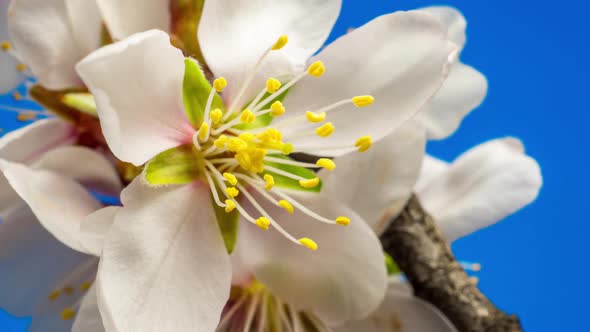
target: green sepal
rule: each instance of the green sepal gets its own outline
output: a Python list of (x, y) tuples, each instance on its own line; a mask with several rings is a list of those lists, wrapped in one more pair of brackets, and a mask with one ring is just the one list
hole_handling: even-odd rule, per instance
[[(188, 118), (195, 128), (199, 127), (203, 119), (206, 105), (212, 87), (204, 75), (196, 60), (189, 58), (185, 58), (185, 71), (183, 83), (183, 97), (184, 105)], [(213, 99), (211, 110), (218, 108), (222, 110), (225, 109), (223, 101), (220, 96), (216, 93)]]
[[(320, 192), (322, 187), (322, 183), (321, 178), (318, 185), (314, 188), (305, 188), (300, 185), (298, 180), (283, 176), (270, 171), (265, 170), (262, 175), (269, 174), (273, 176), (275, 182), (275, 186), (282, 188), (299, 191), (314, 192)], [(306, 168), (298, 166), (288, 165), (265, 161), (264, 164), (271, 166), (290, 173), (296, 175), (300, 176), (306, 179), (312, 179), (317, 177), (317, 174), (310, 170)], [(287, 156), (279, 154), (271, 154), (270, 157), (279, 158), (288, 160), (292, 160)]]
[(392, 275), (401, 273), (401, 270), (393, 259), (389, 254), (384, 252), (385, 262), (386, 267), (388, 275), (390, 276)]
[(95, 100), (92, 94), (88, 93), (84, 93), (82, 92), (78, 93), (72, 92), (74, 93), (66, 93), (62, 98), (62, 102), (66, 105), (79, 111), (84, 113), (96, 116), (97, 114), (96, 105)]
[(191, 143), (172, 148), (160, 153), (146, 164), (145, 169), (145, 178), (148, 183), (154, 185), (181, 184), (189, 183), (197, 179), (202, 173), (203, 169), (202, 158)]
[[(257, 116), (255, 121), (250, 124), (241, 124), (233, 127), (240, 130), (250, 130), (254, 129), (261, 128), (268, 126), (273, 122), (273, 116), (269, 113), (259, 116)], [(270, 101), (261, 108), (259, 109), (263, 110), (267, 109), (276, 101), (283, 101), (289, 91), (289, 88), (282, 93), (274, 99)], [(263, 100), (271, 95), (267, 92), (261, 100)], [(246, 106), (250, 104), (250, 102), (246, 104)]]
[[(212, 197), (211, 199), (217, 221), (228, 253), (231, 254), (235, 248), (235, 245), (237, 240), (239, 213), (237, 209), (235, 209), (231, 212), (227, 213), (224, 208), (219, 206), (215, 204)], [(219, 197), (224, 197), (224, 194), (216, 183), (216, 189)]]

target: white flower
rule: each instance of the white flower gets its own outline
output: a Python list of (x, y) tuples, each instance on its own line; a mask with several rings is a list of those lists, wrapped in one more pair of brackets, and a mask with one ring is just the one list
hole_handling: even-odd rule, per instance
[[(93, 280), (97, 269), (98, 259), (92, 255), (98, 255), (102, 239), (92, 235), (93, 228), (84, 233), (80, 229), (81, 220), (103, 207), (98, 201), (88, 193), (87, 189), (107, 194), (117, 194), (122, 188), (117, 172), (108, 160), (100, 154), (87, 148), (71, 145), (77, 140), (77, 133), (74, 127), (58, 119), (49, 119), (40, 121), (7, 134), (0, 139), (0, 232), (0, 307), (15, 315), (33, 317), (30, 331), (64, 330), (68, 329), (83, 296)], [(110, 210), (100, 210), (101, 214)]]
[[(412, 192), (416, 193), (426, 211), (432, 215), (449, 241), (451, 241), (497, 222), (527, 205), (537, 197), (542, 181), (540, 170), (535, 160), (525, 154), (522, 144), (515, 138), (496, 139), (480, 145), (466, 152), (450, 164), (428, 156), (424, 160), (421, 171), (415, 165), (422, 157), (420, 152), (424, 147), (424, 137), (418, 130), (407, 129), (382, 140), (370, 151), (354, 162), (346, 155), (334, 160), (341, 166), (333, 172), (319, 175), (324, 179), (324, 193), (346, 203), (366, 220), (377, 233), (382, 232), (403, 207)], [(400, 296), (397, 292), (388, 294), (380, 308), (368, 319), (347, 325), (342, 331), (389, 331), (393, 319), (409, 331), (456, 331), (436, 309), (418, 299), (412, 299), (408, 293)], [(341, 180), (354, 174), (357, 178), (348, 192), (341, 189)], [(368, 169), (378, 164), (384, 167), (374, 172), (359, 172), (359, 169)], [(408, 288), (397, 281), (390, 281), (390, 288)], [(377, 193), (377, 197), (369, 196), (369, 191)]]
[(0, 63), (3, 75), (0, 87), (0, 92), (8, 91), (19, 83), (27, 72), (23, 65), (17, 65), (13, 58), (17, 58), (30, 69), (29, 75), (35, 76), (44, 87), (55, 90), (84, 86), (75, 71), (75, 64), (89, 53), (100, 47), (102, 35), (102, 24), (103, 20), (112, 37), (120, 39), (135, 33), (154, 28), (169, 30), (170, 14), (167, 1), (159, 0), (12, 0), (8, 8), (9, 1), (2, 1), (0, 8), (3, 23), (7, 21), (10, 38), (7, 38), (4, 27), (0, 27), (0, 41), (5, 52), (0, 52)]
[[(306, 167), (333, 169), (332, 162), (323, 158), (317, 165), (297, 162), (280, 155), (298, 151), (334, 156), (357, 149), (364, 151), (418, 112), (438, 89), (455, 54), (455, 46), (446, 40), (444, 29), (430, 16), (415, 12), (388, 14), (341, 38), (313, 57), (326, 39), (340, 9), (340, 1), (221, 1), (206, 1), (198, 32), (202, 51), (216, 79), (213, 90), (193, 60), (185, 59), (180, 51), (170, 46), (167, 34), (157, 31), (144, 32), (90, 54), (76, 68), (96, 99), (100, 121), (109, 146), (118, 158), (139, 165), (146, 163), (144, 175), (133, 182), (122, 194), (123, 205), (105, 242), (97, 281), (98, 301), (107, 331), (214, 330), (230, 289), (230, 261), (215, 219), (216, 212), (221, 228), (229, 226), (224, 210), (241, 215), (240, 234), (251, 240), (238, 245), (237, 252), (248, 252), (258, 278), (273, 289), (282, 290), (281, 298), (299, 298), (300, 303), (332, 323), (366, 316), (382, 300), (386, 282), (380, 243), (374, 234), (356, 214), (343, 205), (323, 196), (288, 192), (283, 188), (317, 192), (322, 184)], [(287, 292), (285, 275), (306, 283), (312, 287), (302, 293)], [(286, 89), (290, 89), (282, 104), (275, 99)], [(281, 116), (269, 129), (269, 115)], [(370, 109), (356, 109), (374, 102)], [(317, 252), (299, 249), (304, 246)], [(214, 91), (222, 92), (222, 100)]]
[[(442, 139), (451, 135), (458, 127), (463, 118), (471, 111), (481, 104), (487, 93), (488, 84), (485, 76), (470, 66), (457, 62), (452, 66), (448, 76), (441, 88), (424, 111), (417, 116), (417, 120), (427, 131), (428, 139)], [(429, 14), (436, 18), (447, 28), (449, 37), (462, 51), (466, 40), (466, 21), (459, 11), (450, 7), (437, 6), (420, 9), (420, 11)]]

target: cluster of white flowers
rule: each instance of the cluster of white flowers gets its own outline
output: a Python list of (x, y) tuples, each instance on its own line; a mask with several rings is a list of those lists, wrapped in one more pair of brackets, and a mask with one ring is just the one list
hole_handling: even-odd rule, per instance
[[(45, 107), (43, 118), (0, 138), (0, 306), (12, 314), (33, 316), (31, 331), (55, 332), (238, 331), (393, 331), (396, 325), (404, 331), (456, 331), (452, 324), (432, 306), (412, 296), (410, 288), (399, 275), (388, 275), (378, 236), (414, 192), (451, 241), (498, 221), (535, 200), (542, 182), (539, 167), (516, 138), (501, 138), (477, 146), (450, 164), (425, 154), (426, 141), (445, 138), (455, 131), (464, 117), (484, 100), (488, 87), (484, 75), (457, 60), (465, 43), (466, 21), (457, 10), (445, 6), (382, 15), (323, 47), (339, 14), (342, 0), (15, 0), (1, 2), (0, 92), (8, 92), (24, 82), (31, 96)], [(103, 196), (120, 197), (121, 205), (107, 205)]]

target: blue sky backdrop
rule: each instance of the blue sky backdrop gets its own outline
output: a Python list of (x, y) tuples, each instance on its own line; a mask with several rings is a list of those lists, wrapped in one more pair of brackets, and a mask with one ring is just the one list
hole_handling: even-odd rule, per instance
[[(453, 247), (458, 259), (481, 262), (483, 269), (478, 275), (481, 289), (505, 311), (519, 313), (526, 331), (587, 331), (586, 316), (590, 313), (587, 305), (588, 289), (585, 245), (590, 227), (586, 210), (588, 206), (588, 140), (585, 136), (589, 133), (588, 79), (590, 75), (589, 2), (578, 0), (551, 1), (547, 0), (450, 0), (444, 3), (418, 0), (344, 0), (343, 12), (330, 40), (345, 33), (348, 28), (360, 26), (376, 16), (390, 12), (437, 4), (452, 5), (461, 10), (468, 19), (468, 42), (462, 56), (464, 62), (477, 68), (487, 76), (490, 84), (489, 94), (483, 105), (469, 116), (455, 135), (442, 142), (430, 143), (428, 152), (447, 160), (451, 160), (470, 147), (490, 139), (511, 135), (522, 139), (529, 153), (539, 161), (544, 174), (544, 186), (538, 201), (500, 223), (456, 242)], [(0, 310), (0, 332), (26, 332), (28, 320), (15, 320)], [(0, 125), (5, 131), (17, 126), (14, 113), (0, 112)]]

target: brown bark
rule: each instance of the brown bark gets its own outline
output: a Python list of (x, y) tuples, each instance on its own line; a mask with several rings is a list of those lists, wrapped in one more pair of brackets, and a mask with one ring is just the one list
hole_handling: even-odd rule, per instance
[(469, 278), (461, 266), (455, 259), (447, 242), (431, 217), (425, 212), (415, 195), (410, 200), (400, 215), (395, 218), (390, 224), (381, 237), (385, 251), (392, 256), (400, 268), (406, 275), (414, 290), (416, 296), (434, 305), (449, 318), (460, 332), (511, 332), (522, 331), (519, 319), (516, 315), (508, 315), (494, 305), (477, 287)]

